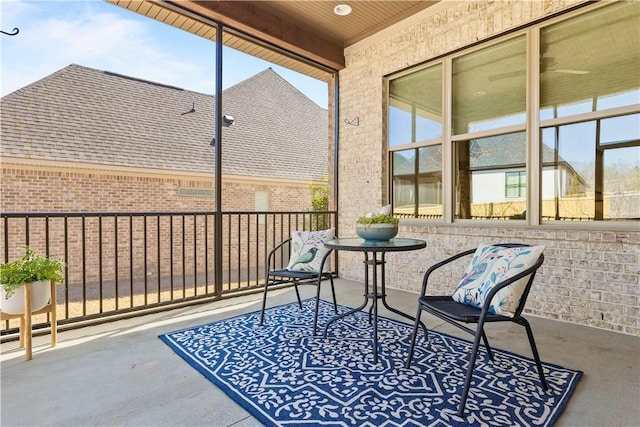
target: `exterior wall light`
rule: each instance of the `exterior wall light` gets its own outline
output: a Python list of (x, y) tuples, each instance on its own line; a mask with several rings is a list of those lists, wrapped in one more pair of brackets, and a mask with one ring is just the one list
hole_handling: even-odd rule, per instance
[(223, 114), (222, 121), (222, 126), (224, 127), (228, 127), (232, 125), (233, 125), (234, 121), (235, 121), (233, 117), (234, 116), (224, 115)]

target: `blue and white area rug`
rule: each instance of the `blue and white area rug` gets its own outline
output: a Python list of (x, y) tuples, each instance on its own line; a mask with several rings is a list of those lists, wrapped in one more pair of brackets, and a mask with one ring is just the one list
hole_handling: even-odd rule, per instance
[[(256, 312), (159, 336), (175, 352), (259, 420), (269, 426), (433, 426), (465, 425), (486, 426), (551, 426), (562, 412), (582, 372), (543, 363), (550, 391), (543, 391), (533, 360), (495, 349), (495, 364), (489, 360), (485, 351), (478, 357), (464, 419), (456, 415), (464, 380), (471, 342), (429, 330), (429, 344), (419, 337), (411, 369), (405, 368), (412, 326), (386, 318), (379, 318), (379, 364), (373, 364), (371, 328), (366, 313), (359, 312), (331, 325), (327, 339), (312, 335), (314, 300), (305, 300), (303, 312), (299, 310), (296, 303), (268, 309), (263, 327), (259, 326), (260, 313)], [(332, 304), (322, 302), (320, 313), (321, 328), (333, 315)]]

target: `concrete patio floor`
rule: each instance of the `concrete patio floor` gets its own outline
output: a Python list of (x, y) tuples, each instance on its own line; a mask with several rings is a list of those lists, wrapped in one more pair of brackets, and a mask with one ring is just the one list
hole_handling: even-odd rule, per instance
[[(16, 341), (2, 344), (1, 365), (0, 425), (5, 426), (257, 426), (262, 425), (178, 356), (158, 338), (159, 334), (214, 321), (260, 309), (260, 295), (255, 294), (202, 305), (198, 305), (60, 333), (57, 347), (51, 349), (49, 335), (34, 338), (33, 360), (27, 362)], [(585, 372), (556, 426), (640, 426), (640, 337), (626, 335), (529, 316), (542, 360)], [(531, 357), (523, 327), (495, 324), (488, 327), (489, 340), (495, 347)], [(363, 284), (337, 279), (338, 303), (356, 307), (362, 300)], [(416, 294), (389, 289), (388, 302), (411, 315), (416, 311)], [(448, 334), (471, 337), (433, 317), (424, 315), (426, 325)], [(268, 306), (295, 301), (293, 289), (271, 291)], [(303, 297), (313, 297), (315, 290), (314, 286), (302, 286)], [(323, 298), (329, 300), (329, 286), (323, 286)], [(381, 315), (396, 318), (382, 307)]]

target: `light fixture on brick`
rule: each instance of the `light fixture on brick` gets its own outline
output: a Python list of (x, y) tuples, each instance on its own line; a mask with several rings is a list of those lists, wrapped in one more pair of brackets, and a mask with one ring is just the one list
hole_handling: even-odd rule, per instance
[(351, 120), (345, 119), (345, 123), (351, 125), (355, 126), (359, 126), (359, 116), (356, 116), (355, 118)]

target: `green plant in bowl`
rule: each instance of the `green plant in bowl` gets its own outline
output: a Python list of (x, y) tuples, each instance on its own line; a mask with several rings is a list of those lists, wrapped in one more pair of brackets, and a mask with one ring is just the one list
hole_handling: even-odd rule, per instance
[(356, 224), (368, 225), (375, 224), (393, 224), (397, 225), (399, 222), (398, 218), (388, 215), (379, 213), (368, 216), (362, 216), (356, 219)]
[(387, 241), (396, 236), (398, 232), (398, 227), (399, 219), (391, 215), (391, 206), (388, 205), (381, 208), (375, 213), (369, 213), (356, 219), (356, 233), (362, 238), (367, 241), (378, 242)]

